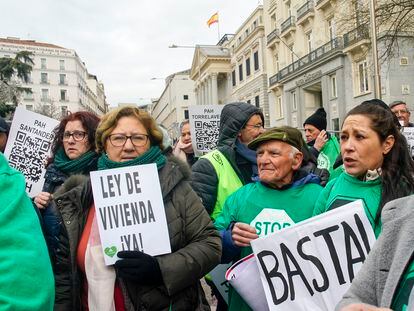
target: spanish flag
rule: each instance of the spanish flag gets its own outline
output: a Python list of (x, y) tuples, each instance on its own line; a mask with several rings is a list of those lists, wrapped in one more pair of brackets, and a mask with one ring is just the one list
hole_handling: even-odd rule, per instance
[(216, 14), (213, 14), (207, 22), (207, 25), (210, 27), (211, 24), (218, 23), (219, 21), (218, 12), (214, 13)]

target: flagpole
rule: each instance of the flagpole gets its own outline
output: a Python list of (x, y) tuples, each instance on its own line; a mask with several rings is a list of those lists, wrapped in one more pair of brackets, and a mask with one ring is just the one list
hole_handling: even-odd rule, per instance
[(220, 41), (220, 34), (219, 25), (219, 21), (217, 21), (217, 25), (218, 35), (218, 41)]

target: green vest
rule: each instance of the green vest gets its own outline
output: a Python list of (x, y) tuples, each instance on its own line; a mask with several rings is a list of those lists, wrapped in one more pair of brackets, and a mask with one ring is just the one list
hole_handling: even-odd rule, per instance
[(214, 150), (201, 157), (209, 160), (213, 166), (216, 172), (218, 178), (217, 193), (217, 197), (215, 205), (212, 214), (210, 215), (213, 220), (219, 215), (224, 205), (225, 200), (235, 191), (243, 186), (243, 184), (231, 165), (227, 159), (219, 150)]

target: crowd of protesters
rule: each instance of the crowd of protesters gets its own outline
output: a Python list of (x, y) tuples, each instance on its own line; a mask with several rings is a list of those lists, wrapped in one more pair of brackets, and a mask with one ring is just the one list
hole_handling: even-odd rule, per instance
[[(359, 199), (363, 202), (365, 213), (378, 239), (351, 286), (337, 306), (337, 310), (407, 310), (409, 303), (414, 304), (414, 207), (414, 163), (401, 128), (411, 126), (409, 108), (399, 100), (388, 105), (376, 98), (362, 103), (348, 111), (338, 137), (327, 129), (326, 111), (320, 107), (304, 121), (304, 133), (288, 125), (264, 129), (264, 115), (260, 109), (248, 103), (238, 102), (225, 105), (221, 111), (219, 135), (216, 149), (203, 155), (194, 150), (189, 121), (185, 119), (180, 126), (180, 137), (173, 147), (166, 130), (146, 112), (134, 107), (123, 107), (112, 110), (100, 118), (89, 112), (77, 112), (64, 117), (54, 131), (51, 156), (45, 164), (46, 174), (42, 192), (30, 199), (25, 192), (25, 181), (22, 174), (11, 168), (3, 154), (11, 127), (0, 118), (0, 195), (2, 202), (0, 213), (1, 248), (0, 275), (0, 310), (210, 310), (209, 305), (200, 281), (204, 276), (217, 300), (217, 310), (250, 310), (249, 306), (237, 292), (231, 288), (227, 302), (211, 279), (210, 271), (219, 264), (234, 262), (252, 253), (251, 241), (274, 232), (261, 230), (253, 221), (267, 210), (279, 210), (289, 217), (292, 225)], [(105, 265), (89, 175), (91, 171), (122, 168), (152, 163), (157, 167), (172, 252), (154, 257), (138, 250), (117, 252), (118, 259), (112, 267)]]

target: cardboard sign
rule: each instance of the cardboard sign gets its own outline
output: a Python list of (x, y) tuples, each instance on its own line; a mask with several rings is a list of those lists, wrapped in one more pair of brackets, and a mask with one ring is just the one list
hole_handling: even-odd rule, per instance
[(221, 110), (223, 109), (224, 105), (208, 105), (206, 106), (189, 106), (189, 118), (190, 128), (192, 139), (193, 150), (198, 153), (211, 151), (215, 149), (218, 140)]
[(359, 200), (304, 221), (265, 237), (254, 240), (251, 244), (259, 267), (260, 275), (267, 301), (270, 310), (304, 310), (324, 311), (333, 310), (351, 284), (351, 282), (361, 267), (375, 241), (374, 233), (363, 207), (363, 201)]
[(121, 168), (91, 172), (91, 180), (96, 212), (96, 216), (106, 265), (112, 265), (118, 260), (117, 251), (137, 250), (153, 256), (171, 252), (170, 242), (165, 212), (156, 164), (148, 164)]
[(259, 271), (254, 254), (250, 254), (233, 264), (227, 271), (225, 277), (230, 284), (239, 294), (248, 305), (255, 311), (265, 311), (269, 310), (266, 300), (266, 296), (259, 275)]
[(52, 141), (54, 137), (53, 130), (60, 122), (56, 120), (27, 110), (21, 107), (17, 107), (14, 116), (4, 154), (10, 165), (24, 174), (26, 182), (26, 191), (31, 198), (41, 192), (44, 183), (45, 165), (47, 159), (50, 155)]
[(409, 152), (412, 157), (414, 157), (414, 127), (404, 127), (402, 132), (405, 137), (407, 141), (408, 147)]

